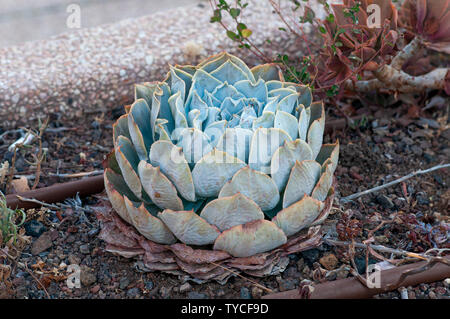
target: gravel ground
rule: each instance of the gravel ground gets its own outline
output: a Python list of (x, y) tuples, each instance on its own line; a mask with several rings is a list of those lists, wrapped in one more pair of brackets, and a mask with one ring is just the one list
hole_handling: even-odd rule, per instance
[[(275, 292), (295, 289), (303, 279), (314, 281), (333, 280), (349, 277), (350, 262), (348, 248), (323, 245), (318, 248), (290, 256), (289, 266), (282, 275), (265, 278), (231, 278), (227, 284), (209, 283), (200, 285), (183, 281), (175, 276), (158, 272), (144, 273), (136, 270), (135, 260), (118, 257), (104, 251), (104, 243), (98, 239), (99, 225), (94, 214), (74, 208), (49, 211), (41, 210), (29, 210), (27, 222), (20, 232), (29, 238), (29, 244), (23, 244), (21, 252), (9, 251), (16, 259), (0, 257), (0, 264), (11, 266), (11, 272), (0, 291), (0, 296), (8, 298), (172, 298), (257, 298), (268, 292), (253, 284), (250, 279)], [(427, 168), (447, 161), (450, 156), (448, 114), (446, 108), (433, 108), (429, 111), (412, 114), (411, 109), (399, 103), (390, 108), (378, 111), (363, 100), (347, 104), (354, 109), (354, 113), (369, 112), (372, 119), (360, 123), (357, 127), (331, 133), (326, 138), (327, 142), (339, 138), (341, 146), (340, 164), (336, 172), (338, 183), (338, 198), (382, 184), (421, 168)], [(449, 171), (441, 170), (415, 178), (344, 205), (336, 199), (332, 214), (326, 222), (327, 234), (343, 240), (355, 239), (360, 242), (366, 239), (370, 230), (375, 228), (383, 220), (394, 220), (375, 231), (375, 242), (382, 245), (420, 253), (436, 245), (449, 248), (448, 233), (437, 227), (449, 222), (450, 184)], [(77, 172), (99, 169), (104, 156), (111, 147), (111, 125), (121, 112), (120, 108), (106, 112), (90, 113), (83, 121), (63, 122), (56, 117), (51, 119), (50, 131), (43, 135), (44, 147), (48, 147), (48, 157), (42, 168), (43, 174), (39, 187), (66, 180), (49, 176), (49, 172)], [(406, 288), (409, 299), (438, 298), (450, 298), (449, 280)], [(66, 283), (67, 265), (81, 265), (81, 288), (69, 289)], [(7, 160), (12, 158), (6, 147), (19, 137), (17, 133), (9, 133), (0, 142), (0, 159)], [(16, 167), (21, 175), (34, 175), (25, 161), (27, 156), (18, 155)], [(361, 274), (365, 268), (365, 252), (358, 250), (354, 261)], [(83, 207), (95, 205), (104, 194), (82, 200)], [(397, 299), (402, 297), (399, 290), (374, 297)], [(329, 119), (334, 117), (334, 108), (328, 107)], [(375, 263), (376, 259), (370, 258), (368, 263)], [(19, 267), (16, 261), (28, 267)], [(58, 128), (65, 131), (54, 132)]]

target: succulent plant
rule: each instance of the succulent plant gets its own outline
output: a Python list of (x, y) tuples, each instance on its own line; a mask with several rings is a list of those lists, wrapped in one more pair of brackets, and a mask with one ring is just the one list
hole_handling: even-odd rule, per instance
[(114, 150), (108, 158), (104, 175), (106, 191), (113, 207), (120, 216), (151, 242), (168, 245), (179, 241), (187, 245), (212, 247), (216, 251), (224, 251), (235, 257), (245, 257), (272, 250), (285, 244), (290, 236), (294, 236), (304, 229), (321, 222), (327, 217), (323, 203), (330, 197), (334, 171), (338, 162), (339, 144), (323, 144), (325, 113), (323, 103), (312, 103), (312, 94), (308, 87), (285, 82), (276, 64), (261, 65), (250, 69), (241, 59), (225, 53), (210, 57), (197, 66), (171, 66), (165, 81), (139, 84), (135, 86), (135, 101), (113, 126)]
[(434, 50), (450, 54), (450, 0), (441, 0), (437, 1), (433, 0), (407, 0), (403, 2), (400, 12), (400, 19), (401, 25), (414, 34), (421, 36), (424, 40), (426, 46)]
[[(319, 66), (321, 73), (320, 79), (322, 84), (330, 84), (341, 81), (347, 78), (356, 70), (362, 66), (364, 70), (372, 71), (378, 69), (383, 64), (385, 56), (393, 53), (398, 36), (397, 29), (397, 10), (390, 0), (364, 0), (360, 1), (350, 0), (344, 0), (342, 4), (331, 4), (334, 14), (333, 19), (326, 19), (324, 23), (327, 32), (323, 36), (328, 44), (321, 54), (326, 62)], [(369, 9), (371, 5), (377, 5), (381, 14), (379, 27), (369, 25)]]

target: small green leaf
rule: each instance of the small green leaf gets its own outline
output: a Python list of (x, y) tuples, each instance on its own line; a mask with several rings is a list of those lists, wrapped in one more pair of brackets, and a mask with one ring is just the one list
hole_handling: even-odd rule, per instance
[(214, 9), (214, 13), (210, 20), (211, 23), (220, 22), (222, 18), (221, 14), (221, 10), (220, 9), (216, 9), (215, 11)]
[(341, 34), (345, 33), (347, 31), (345, 29), (341, 28), (339, 29), (338, 29), (335, 35), (335, 38)]
[(239, 35), (232, 31), (228, 30), (226, 33), (229, 38), (234, 41), (237, 41), (239, 39)]
[(229, 12), (231, 16), (231, 17), (235, 19), (236, 18), (240, 15), (241, 10), (237, 8), (231, 8)]
[(320, 32), (324, 34), (327, 33), (326, 28), (324, 26), (320, 26), (319, 29)]
[(334, 54), (336, 54), (336, 46), (333, 44), (330, 46)]
[(339, 86), (338, 85), (334, 85), (328, 90), (327, 90), (326, 94), (328, 97), (332, 97), (338, 94), (339, 90)]
[(238, 23), (236, 27), (236, 28), (240, 34), (243, 30), (247, 29), (247, 27), (244, 23)]
[(328, 22), (333, 23), (335, 19), (334, 15), (332, 14), (330, 14), (326, 19)]

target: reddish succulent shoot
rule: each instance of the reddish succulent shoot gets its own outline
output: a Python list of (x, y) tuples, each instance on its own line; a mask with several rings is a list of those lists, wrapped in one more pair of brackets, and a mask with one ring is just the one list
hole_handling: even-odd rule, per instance
[(406, 0), (403, 5), (401, 11), (401, 24), (410, 32), (423, 38), (423, 43), (429, 48), (441, 52), (450, 54), (450, 0), (441, 0), (437, 1), (425, 0)]

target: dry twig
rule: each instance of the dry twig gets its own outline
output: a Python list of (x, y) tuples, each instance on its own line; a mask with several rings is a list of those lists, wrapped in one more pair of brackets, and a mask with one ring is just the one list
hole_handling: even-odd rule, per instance
[(450, 163), (439, 165), (423, 170), (418, 170), (409, 174), (405, 176), (390, 182), (370, 189), (360, 192), (351, 195), (340, 199), (341, 203), (346, 203), (351, 201), (364, 195), (366, 195), (397, 184), (409, 179), (415, 176), (428, 173), (439, 169), (450, 167)]

